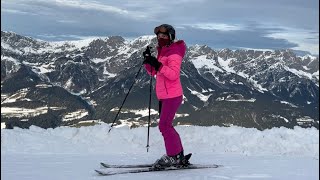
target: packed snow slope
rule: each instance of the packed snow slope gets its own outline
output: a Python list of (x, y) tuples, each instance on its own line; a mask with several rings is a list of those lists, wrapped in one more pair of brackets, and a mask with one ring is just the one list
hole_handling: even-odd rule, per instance
[[(237, 180), (250, 179), (279, 179), (314, 180), (319, 179), (319, 130), (312, 128), (304, 129), (297, 126), (293, 129), (277, 128), (261, 131), (253, 129), (238, 127), (221, 127), (177, 126), (176, 130), (180, 133), (186, 153), (193, 152), (191, 162), (197, 164), (218, 164), (224, 166), (216, 169), (189, 170), (179, 171), (146, 173), (105, 177), (98, 176), (93, 169), (101, 169), (99, 162), (104, 162), (114, 164), (130, 164), (151, 163), (165, 153), (163, 139), (157, 127), (150, 128), (150, 147), (149, 152), (146, 151), (147, 137), (147, 128), (143, 127), (131, 129), (126, 126), (114, 128), (108, 133), (110, 127), (107, 123), (98, 125), (78, 128), (60, 127), (53, 129), (42, 129), (32, 125), (30, 129), (22, 129), (18, 128), (1, 130), (1, 178), (5, 180), (24, 179), (36, 180), (49, 179), (83, 180), (94, 179), (147, 179), (160, 180), (167, 179), (196, 179), (200, 180), (215, 179), (232, 179)], [(117, 169), (109, 169), (114, 171)]]

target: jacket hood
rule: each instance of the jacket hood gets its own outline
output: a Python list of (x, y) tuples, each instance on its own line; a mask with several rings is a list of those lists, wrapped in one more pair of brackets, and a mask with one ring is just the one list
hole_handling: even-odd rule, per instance
[(181, 56), (184, 57), (186, 50), (186, 45), (184, 41), (183, 40), (179, 40), (174, 42), (169, 46), (167, 47), (162, 47), (162, 48), (158, 46), (158, 48), (157, 46), (158, 52), (168, 51), (168, 53), (177, 53)]

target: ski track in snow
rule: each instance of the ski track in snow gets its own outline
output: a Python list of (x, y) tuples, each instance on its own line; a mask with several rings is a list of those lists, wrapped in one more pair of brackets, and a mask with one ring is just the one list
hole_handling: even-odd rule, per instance
[[(319, 180), (319, 131), (314, 128), (306, 129), (298, 127), (294, 129), (278, 128), (262, 131), (247, 128), (235, 127), (216, 127), (178, 126), (177, 129), (182, 139), (186, 153), (192, 152), (191, 163), (198, 164), (218, 164), (224, 166), (219, 168), (145, 173), (116, 175), (107, 177), (98, 175), (93, 169), (103, 169), (99, 163), (104, 162), (111, 164), (139, 164), (152, 163), (164, 153), (162, 136), (157, 128), (151, 128), (149, 153), (146, 152), (147, 127), (131, 129), (127, 127), (114, 128), (108, 135), (109, 125), (104, 124), (95, 126), (78, 128), (61, 127), (47, 130), (32, 126), (29, 130), (17, 128), (12, 130), (2, 129), (1, 134), (1, 179), (6, 180), (66, 180), (115, 179), (145, 180), (149, 179), (158, 180), (207, 180), (211, 179), (218, 180)], [(118, 169), (109, 169), (113, 171)]]

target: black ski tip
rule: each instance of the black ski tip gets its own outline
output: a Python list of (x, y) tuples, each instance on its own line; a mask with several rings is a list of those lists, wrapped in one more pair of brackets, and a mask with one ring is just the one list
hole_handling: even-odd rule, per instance
[(188, 160), (191, 158), (192, 154), (193, 153), (188, 153), (190, 154), (185, 155), (185, 159)]
[(106, 168), (110, 168), (110, 166), (109, 165), (102, 162), (101, 161), (100, 165)]
[(104, 173), (98, 170), (96, 170), (94, 171), (101, 175), (104, 175)]

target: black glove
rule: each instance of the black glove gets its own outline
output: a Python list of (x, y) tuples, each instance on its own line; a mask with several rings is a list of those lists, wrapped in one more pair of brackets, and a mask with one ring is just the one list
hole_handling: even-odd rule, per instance
[(150, 48), (152, 47), (147, 46), (146, 50), (143, 53), (144, 59), (143, 64), (149, 64), (153, 67), (154, 67), (156, 71), (158, 71), (162, 64), (163, 63), (161, 63), (153, 56), (151, 56), (151, 53)]
[(143, 63), (144, 64), (150, 64), (150, 57), (145, 57)]
[(149, 64), (153, 67), (154, 67), (156, 71), (158, 71), (162, 64), (162, 63), (157, 60), (158, 59), (153, 56), (151, 56), (147, 62)]
[(150, 64), (151, 50), (150, 52), (151, 47), (147, 46), (146, 50), (143, 52), (143, 55), (144, 59), (143, 64)]

